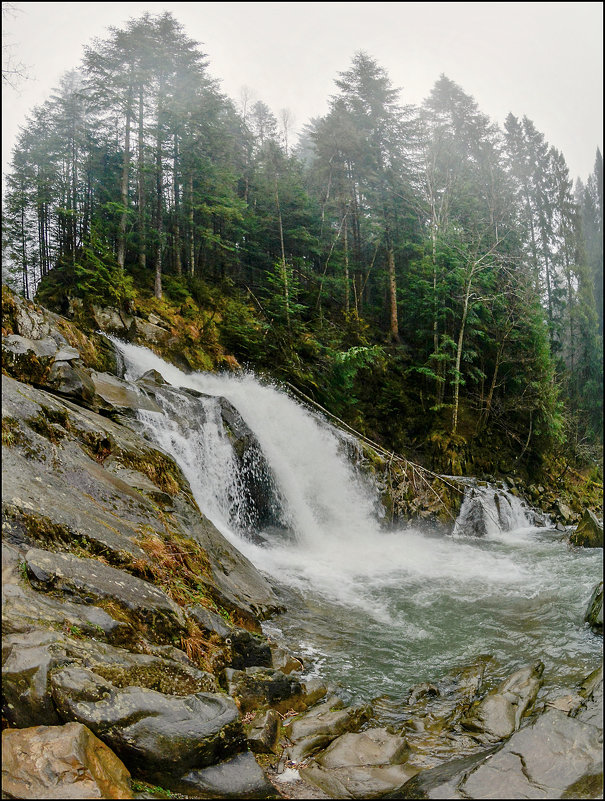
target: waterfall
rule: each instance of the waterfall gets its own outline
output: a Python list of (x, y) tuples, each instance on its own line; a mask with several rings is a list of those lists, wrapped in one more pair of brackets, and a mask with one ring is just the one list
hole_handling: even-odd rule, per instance
[(466, 480), (467, 486), (463, 503), (453, 531), (453, 536), (495, 536), (502, 533), (530, 527), (532, 523), (527, 509), (519, 499), (505, 489), (488, 483), (480, 484), (472, 480)]
[[(183, 373), (145, 348), (113, 340), (123, 359), (125, 380), (152, 396), (160, 410), (139, 412), (139, 423), (150, 440), (174, 457), (188, 480), (201, 511), (275, 586), (289, 612), (269, 623), (273, 637), (279, 634), (294, 652), (307, 656), (329, 676), (348, 683), (370, 697), (434, 678), (462, 658), (489, 652), (512, 671), (523, 660), (549, 655), (562, 677), (584, 652), (588, 665), (593, 653), (582, 626), (583, 605), (600, 573), (600, 562), (589, 548), (572, 553), (545, 527), (532, 526), (520, 501), (504, 489), (467, 480), (468, 489), (453, 536), (408, 527), (386, 530), (380, 525), (378, 491), (355, 469), (339, 432), (279, 389), (248, 374)], [(167, 384), (138, 380), (149, 370), (159, 371)], [(243, 456), (235, 429), (248, 431)]]

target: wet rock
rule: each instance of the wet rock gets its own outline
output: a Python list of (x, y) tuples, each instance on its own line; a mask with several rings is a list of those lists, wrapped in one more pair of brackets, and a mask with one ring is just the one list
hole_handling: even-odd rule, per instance
[(157, 385), (167, 385), (167, 383), (163, 377), (158, 371), (154, 369), (150, 369), (143, 374), (137, 381), (137, 383), (142, 382), (144, 383), (147, 382)]
[(128, 337), (130, 341), (147, 346), (150, 344), (168, 346), (176, 341), (169, 330), (165, 328), (142, 319), (138, 317), (133, 317), (128, 332)]
[(555, 504), (555, 510), (558, 515), (560, 519), (564, 524), (569, 525), (573, 523), (577, 519), (575, 514), (572, 511), (569, 506), (562, 502), (563, 501), (558, 500)]
[(90, 376), (96, 396), (97, 407), (118, 412), (134, 414), (139, 410), (161, 412), (161, 409), (153, 399), (143, 392), (139, 392), (126, 382), (110, 374), (91, 371)]
[(221, 616), (200, 605), (194, 605), (187, 608), (187, 613), (197, 624), (201, 630), (210, 634), (215, 634), (222, 639), (224, 639), (230, 636), (232, 629)]
[[(421, 771), (401, 786), (383, 796), (384, 799), (460, 799), (464, 797), (458, 792), (458, 786), (469, 774), (472, 770), (486, 761), (498, 748), (493, 747), (480, 753), (452, 760), (436, 767)], [(502, 798), (509, 798), (505, 794)], [(496, 798), (500, 796), (489, 796)]]
[(385, 729), (369, 729), (360, 734), (345, 734), (337, 739), (308, 765), (300, 768), (300, 776), (306, 781), (320, 788), (331, 797), (340, 798), (378, 798), (400, 787), (418, 772), (416, 768), (403, 764), (410, 752), (406, 742), (403, 738), (388, 733)]
[(300, 710), (306, 708), (307, 704), (304, 699), (304, 686), (299, 679), (269, 668), (256, 668), (252, 667), (242, 671), (228, 668), (223, 671), (221, 680), (229, 695), (235, 698), (241, 713), (245, 714), (251, 710), (266, 706), (272, 707), (282, 714), (291, 709)]
[(249, 749), (255, 753), (263, 754), (272, 753), (278, 753), (281, 730), (281, 717), (274, 709), (270, 709), (265, 712), (257, 713), (246, 727), (246, 736)]
[(96, 328), (110, 333), (121, 334), (123, 335), (128, 332), (132, 323), (132, 317), (127, 315), (123, 315), (116, 309), (109, 307), (101, 307), (97, 305), (93, 305), (92, 309), (94, 317)]
[(603, 583), (601, 580), (595, 587), (588, 604), (584, 620), (588, 623), (593, 630), (598, 633), (603, 633)]
[(90, 371), (76, 365), (72, 365), (70, 361), (55, 361), (51, 367), (45, 382), (45, 386), (76, 402), (87, 406), (91, 406), (95, 397), (95, 387), (90, 375)]
[(591, 548), (603, 548), (603, 526), (591, 510), (586, 510), (575, 530), (570, 535), (569, 541), (573, 545)]
[(72, 722), (62, 726), (40, 726), (22, 729), (5, 729), (2, 734), (2, 781), (3, 797), (38, 799), (77, 799), (102, 798), (129, 799), (133, 797), (130, 787), (130, 774), (118, 757), (85, 726)]
[[(285, 734), (293, 744), (288, 750), (290, 759), (296, 762), (300, 761), (319, 750), (325, 748), (338, 737), (348, 732), (356, 732), (370, 717), (371, 709), (368, 705), (335, 709), (331, 701), (315, 707), (305, 714), (289, 722), (285, 727)], [(342, 707), (342, 702), (336, 705)]]
[(291, 654), (286, 650), (270, 640), (269, 645), (271, 652), (272, 662), (271, 666), (275, 669), (279, 670), (286, 675), (290, 673), (303, 670), (304, 665), (301, 659)]
[(253, 634), (244, 629), (239, 628), (235, 628), (230, 631), (229, 638), (231, 649), (231, 666), (236, 669), (241, 670), (246, 668), (255, 666), (268, 667), (272, 667), (272, 656), (270, 648), (265, 638), (261, 636)]
[(52, 553), (38, 549), (30, 549), (25, 556), (25, 564), (33, 585), (42, 589), (80, 598), (85, 602), (109, 601), (116, 604), (129, 615), (133, 616), (147, 628), (148, 635), (158, 641), (170, 641), (185, 634), (187, 630), (185, 617), (180, 607), (163, 592), (152, 584), (92, 559), (82, 559), (67, 553)]
[(64, 719), (74, 719), (85, 724), (129, 764), (145, 775), (160, 780), (170, 780), (190, 769), (207, 766), (242, 750), (245, 743), (238, 711), (232, 700), (221, 694), (199, 693), (183, 696), (170, 696), (151, 690), (135, 687), (117, 689), (94, 672), (79, 668), (65, 668), (54, 672), (51, 679), (53, 696), (57, 708)]
[(550, 710), (538, 718), (533, 724), (515, 733), (507, 743), (488, 760), (472, 771), (458, 786), (463, 798), (503, 797), (522, 798), (562, 798), (569, 787), (584, 779), (602, 773), (602, 741), (596, 729), (571, 718), (557, 710)]
[(317, 763), (327, 768), (338, 768), (357, 765), (369, 765), (402, 764), (409, 755), (409, 747), (405, 739), (397, 735), (390, 734), (386, 729), (378, 728), (372, 728), (360, 733), (346, 733), (337, 738), (331, 745), (316, 758)]
[(227, 799), (233, 798), (240, 799), (271, 799), (280, 797), (250, 752), (246, 752), (235, 756), (230, 759), (202, 770), (193, 770), (184, 775), (178, 783), (179, 788), (184, 792), (193, 793), (199, 797), (205, 797)]
[(538, 662), (531, 666), (528, 666), (517, 671), (500, 684), (495, 690), (484, 698), (461, 723), (466, 729), (484, 734), (488, 740), (500, 740), (508, 737), (519, 728), (523, 716), (533, 706), (542, 683), (542, 676), (544, 669), (543, 663)]

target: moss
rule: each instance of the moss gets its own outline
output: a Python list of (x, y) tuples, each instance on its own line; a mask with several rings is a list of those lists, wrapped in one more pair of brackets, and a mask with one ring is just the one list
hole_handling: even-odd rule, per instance
[(2, 445), (6, 447), (12, 447), (18, 445), (25, 445), (28, 441), (20, 429), (19, 421), (12, 417), (6, 416), (2, 418)]
[(160, 490), (174, 496), (182, 491), (190, 498), (190, 490), (174, 460), (158, 451), (149, 449), (142, 454), (122, 450), (117, 456), (121, 464), (128, 468), (136, 470), (147, 476)]

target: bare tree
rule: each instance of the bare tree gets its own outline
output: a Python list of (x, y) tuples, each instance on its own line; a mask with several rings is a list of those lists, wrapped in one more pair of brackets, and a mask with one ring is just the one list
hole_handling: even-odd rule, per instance
[[(16, 58), (15, 53), (15, 43), (7, 40), (8, 33), (3, 29), (2, 36), (2, 86), (6, 85), (10, 87), (14, 90), (18, 89), (20, 83), (28, 78), (27, 71), (28, 67)], [(13, 17), (22, 12), (13, 2), (2, 2), (2, 20), (4, 27), (8, 18)]]

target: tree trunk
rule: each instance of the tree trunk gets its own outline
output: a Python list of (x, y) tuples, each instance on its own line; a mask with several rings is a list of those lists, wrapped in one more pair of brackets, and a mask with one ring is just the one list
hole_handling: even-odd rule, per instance
[(348, 240), (348, 229), (346, 217), (347, 212), (345, 210), (344, 217), (344, 230), (343, 234), (344, 244), (345, 289), (345, 311), (348, 315), (350, 308), (349, 263)]
[(162, 146), (161, 123), (162, 114), (161, 95), (158, 101), (157, 120), (156, 143), (156, 233), (157, 239), (155, 265), (155, 273), (154, 294), (157, 299), (161, 299), (162, 295), (162, 258), (163, 222), (162, 218), (163, 208), (163, 184), (162, 161)]
[(182, 276), (181, 246), (180, 223), (180, 203), (178, 173), (178, 159), (179, 155), (178, 136), (175, 132), (174, 137), (173, 176), (175, 224), (174, 225), (175, 251), (175, 268), (178, 276)]
[(461, 359), (466, 320), (467, 318), (472, 281), (475, 265), (473, 265), (469, 275), (465, 292), (463, 311), (457, 345), (455, 370), (454, 375), (454, 392), (452, 422), (452, 434), (457, 432), (459, 402), (460, 373)]
[(128, 192), (130, 161), (130, 134), (131, 120), (132, 88), (129, 87), (127, 102), (125, 135), (125, 139), (123, 160), (121, 182), (121, 197), (122, 211), (120, 219), (117, 249), (117, 261), (119, 266), (123, 269), (125, 264), (126, 244), (126, 234), (128, 210)]
[(138, 259), (140, 268), (145, 271), (146, 265), (146, 238), (144, 214), (145, 210), (144, 164), (144, 110), (143, 89), (141, 88), (139, 92), (138, 131), (138, 162), (137, 166), (138, 178), (138, 222), (139, 244), (139, 255)]
[(189, 273), (192, 277), (195, 272), (195, 251), (194, 228), (194, 215), (193, 192), (193, 180), (192, 173), (190, 170), (188, 178), (188, 216), (189, 228), (188, 232), (189, 240)]
[(274, 174), (274, 188), (276, 207), (277, 209), (281, 248), (281, 261), (282, 277), (284, 288), (285, 314), (288, 331), (291, 329), (290, 320), (289, 295), (289, 290), (287, 270), (283, 231), (283, 225), (279, 197), (277, 178), (277, 174)]
[(393, 342), (399, 342), (398, 316), (397, 309), (397, 290), (396, 273), (394, 251), (389, 229), (387, 228), (385, 232), (387, 251), (387, 256), (389, 283), (389, 302), (390, 316), (389, 331), (390, 337)]

